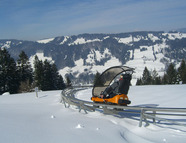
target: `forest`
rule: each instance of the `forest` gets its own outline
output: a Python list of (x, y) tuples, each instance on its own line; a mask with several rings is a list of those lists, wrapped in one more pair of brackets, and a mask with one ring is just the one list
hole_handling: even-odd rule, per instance
[(168, 67), (165, 72), (163, 76), (159, 76), (155, 68), (154, 70), (150, 72), (146, 66), (144, 70), (141, 78), (137, 79), (136, 85), (153, 85), (170, 84), (186, 84), (186, 64), (184, 58), (181, 62), (180, 66), (176, 69), (175, 65), (172, 63), (169, 64)]
[(6, 49), (0, 49), (0, 94), (7, 92), (11, 93), (17, 93), (28, 92), (32, 91), (37, 87), (41, 90), (45, 91), (48, 90), (60, 90), (65, 88), (66, 86), (64, 82), (63, 78), (58, 72), (58, 70), (55, 64), (49, 61), (45, 60), (44, 62), (40, 60), (37, 56), (35, 56), (34, 65), (34, 67), (32, 68), (28, 57), (24, 51), (20, 51), (19, 57), (16, 62), (10, 55)]

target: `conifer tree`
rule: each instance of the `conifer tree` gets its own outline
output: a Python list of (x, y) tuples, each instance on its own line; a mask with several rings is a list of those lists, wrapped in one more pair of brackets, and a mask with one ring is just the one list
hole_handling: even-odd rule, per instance
[(103, 82), (100, 78), (100, 74), (101, 73), (97, 72), (94, 78), (94, 85), (99, 86), (103, 86)]
[(156, 85), (160, 85), (161, 83), (161, 78), (160, 75), (159, 77), (157, 72), (155, 68), (152, 72), (152, 84)]
[(39, 57), (35, 57), (34, 68), (35, 66), (34, 76), (35, 82), (38, 87), (42, 90), (46, 91), (47, 90), (55, 90), (64, 89), (65, 87), (65, 85), (63, 79), (61, 75), (59, 75), (59, 73), (55, 64), (50, 62), (46, 60), (43, 63), (42, 61), (37, 58)]
[(161, 77), (159, 76), (155, 78), (155, 80), (154, 84), (157, 85), (161, 85), (162, 83)]
[[(19, 74), (19, 79), (21, 83), (21, 85), (24, 85), (19, 88), (22, 88), (24, 86), (24, 88), (26, 89), (20, 89), (20, 90), (24, 90), (28, 91), (30, 90), (30, 86), (33, 81), (33, 75), (31, 66), (29, 62), (28, 56), (26, 55), (24, 51), (22, 51), (19, 56), (19, 59), (17, 61), (17, 66)], [(25, 86), (26, 84), (28, 87)]]
[(138, 79), (137, 80), (136, 85), (142, 85), (142, 81), (141, 77)]
[(55, 78), (54, 80), (53, 77), (50, 63), (46, 60), (45, 59), (43, 66), (43, 83), (42, 90), (47, 91), (45, 90), (50, 90), (54, 89), (54, 82)]
[(57, 82), (56, 85), (57, 83), (57, 88), (58, 90), (62, 90), (66, 88), (66, 86), (64, 82), (63, 77), (60, 75), (59, 74), (57, 78)]
[(171, 63), (168, 67), (167, 71), (166, 72), (167, 74), (168, 84), (175, 84), (177, 81), (177, 72), (173, 63)]
[(54, 83), (54, 89), (64, 89), (65, 88), (65, 84), (63, 78), (59, 73), (57, 68), (55, 64), (53, 63), (51, 66), (52, 76)]
[(39, 59), (36, 55), (35, 57), (34, 66), (35, 71), (34, 69), (34, 81), (36, 86), (40, 88), (38, 89), (42, 89), (43, 87), (44, 81), (43, 62), (40, 60)]
[(179, 68), (178, 69), (178, 73), (180, 78), (180, 82), (181, 80), (184, 85), (186, 82), (186, 65), (185, 60), (182, 60), (182, 61)]
[(165, 72), (164, 75), (163, 75), (161, 83), (165, 85), (166, 84), (168, 84), (168, 76)]
[(10, 55), (6, 49), (0, 49), (0, 94), (5, 93), (3, 92), (17, 93), (19, 85), (19, 82), (17, 69), (16, 64), (13, 58), (10, 57)]
[(66, 76), (66, 87), (71, 87), (72, 85), (71, 81), (69, 77), (70, 76)]
[(147, 68), (146, 66), (143, 72), (142, 81), (143, 85), (150, 85), (152, 82), (152, 78), (150, 73), (148, 69)]

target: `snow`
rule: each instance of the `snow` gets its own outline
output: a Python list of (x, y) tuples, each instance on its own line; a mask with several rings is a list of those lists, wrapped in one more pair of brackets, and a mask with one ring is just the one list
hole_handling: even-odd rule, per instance
[(169, 39), (172, 40), (179, 39), (186, 38), (186, 34), (185, 33), (181, 33), (177, 32), (179, 33), (164, 33), (161, 35), (168, 36)]
[(6, 92), (1, 95), (10, 95), (10, 93), (8, 92)]
[[(165, 57), (164, 56), (163, 53), (165, 48), (168, 46), (164, 42), (160, 44), (156, 44), (152, 46), (140, 46), (140, 49), (135, 49), (133, 53), (132, 49), (130, 52), (130, 58), (134, 58), (130, 60), (124, 65), (135, 68), (134, 79), (132, 82), (133, 85), (135, 85), (138, 77), (139, 79), (142, 75), (145, 67), (147, 67), (150, 72), (154, 70), (155, 69), (158, 73), (159, 76), (163, 76), (164, 74), (165, 65), (161, 62), (161, 59)], [(180, 65), (179, 62), (178, 65)], [(147, 50), (142, 50), (145, 49)]]
[(103, 38), (104, 40), (110, 38), (110, 36), (107, 36)]
[(137, 42), (141, 40), (142, 38), (143, 37), (138, 35), (137, 37), (133, 37), (135, 43), (136, 42)]
[(39, 40), (36, 42), (45, 44), (50, 42), (54, 40), (56, 38), (51, 38), (47, 39)]
[(94, 53), (95, 50), (91, 50), (87, 56), (87, 57), (86, 61), (85, 59), (86, 63), (91, 64), (95, 64)]
[(68, 40), (69, 36), (65, 36), (64, 39), (60, 44), (61, 46), (63, 44)]
[(73, 43), (67, 44), (70, 46), (71, 45), (75, 45), (88, 43), (98, 41), (102, 41), (99, 39), (87, 40), (81, 37), (82, 38), (77, 38)]
[[(101, 52), (97, 50), (91, 50), (89, 54), (88, 54), (86, 59), (85, 60), (85, 64), (84, 61), (81, 57), (79, 60), (74, 61), (75, 65), (75, 66), (71, 68), (72, 67), (66, 67), (62, 69), (59, 70), (59, 73), (64, 77), (66, 73), (69, 73), (74, 74), (75, 77), (78, 78), (79, 74), (84, 72), (88, 70), (90, 75), (91, 73), (96, 74), (97, 72), (97, 71), (101, 73), (102, 72), (108, 68), (112, 67), (113, 65), (116, 66), (122, 65), (122, 64), (116, 57), (112, 56), (112, 55), (108, 48), (107, 47), (103, 53), (99, 53)], [(96, 61), (100, 61), (105, 58), (108, 58), (106, 57), (111, 57), (103, 64), (105, 65), (95, 65)]]
[(87, 56), (86, 63), (91, 64), (95, 64), (95, 60), (100, 61), (105, 58), (112, 55), (108, 48), (105, 48), (104, 52), (103, 53), (99, 53), (101, 52), (97, 50), (93, 50), (93, 48)]
[(153, 35), (154, 34), (148, 34), (148, 36), (154, 43), (157, 39), (158, 40), (160, 39), (158, 37)]
[(44, 53), (42, 52), (37, 52), (37, 53), (29, 58), (29, 62), (30, 62), (32, 67), (34, 68), (34, 64), (35, 56), (36, 56), (36, 54), (40, 61), (41, 60), (44, 62), (46, 60), (51, 62), (54, 63), (54, 60), (52, 60), (52, 57), (48, 57), (44, 56)]
[[(60, 103), (60, 91), (48, 91), (44, 92), (38, 92), (39, 97), (37, 99), (35, 93), (27, 93), (7, 95), (0, 95), (0, 142), (5, 143), (18, 143), (22, 142), (27, 143), (52, 143), (69, 142), (78, 143), (87, 142), (91, 143), (100, 142), (106, 142), (111, 143), (115, 142), (120, 143), (137, 143), (141, 142), (146, 143), (150, 143), (154, 142), (159, 143), (173, 143), (177, 142), (182, 143), (186, 142), (185, 131), (186, 133), (186, 127), (172, 124), (163, 124), (163, 122), (155, 124), (151, 124), (145, 127), (145, 122), (142, 127), (138, 127), (139, 121), (139, 116), (134, 114), (121, 114), (120, 117), (112, 115), (105, 115), (99, 109), (95, 112), (89, 112), (86, 114), (83, 112), (79, 113), (77, 108), (74, 106), (70, 106), (70, 108), (65, 108), (63, 104)], [(185, 102), (186, 100), (186, 85), (164, 85), (162, 86), (132, 86), (129, 91), (129, 99), (133, 102), (130, 106), (167, 107), (186, 108)], [(91, 93), (91, 88), (86, 90), (82, 90), (75, 94), (77, 98), (90, 101)], [(186, 117), (180, 117), (184, 124), (186, 121)]]
[(114, 38), (118, 40), (118, 43), (130, 44), (128, 43), (132, 42), (133, 38), (132, 40), (132, 34), (130, 37), (122, 38)]
[(11, 42), (12, 41), (6, 41), (6, 43), (2, 46), (0, 47), (2, 48), (6, 48), (6, 49), (10, 48)]
[(111, 56), (111, 59), (106, 62), (105, 62), (104, 66), (109, 67), (113, 67), (110, 65), (121, 65), (122, 63), (115, 57)]
[[(141, 40), (142, 39), (144, 40), (148, 40), (147, 37), (140, 36), (138, 35), (135, 37), (134, 38), (131, 34), (129, 37), (121, 38), (119, 38), (115, 37), (116, 40), (118, 40), (118, 43), (128, 44), (128, 45), (132, 42), (137, 42)], [(148, 37), (153, 41), (159, 40), (158, 39), (158, 37), (157, 37), (152, 34), (148, 34)]]
[[(64, 78), (65, 74), (72, 74), (74, 74), (72, 75), (78, 78), (78, 75), (83, 72), (86, 71), (89, 75), (94, 74), (97, 72), (101, 73), (108, 68), (112, 67), (113, 66), (128, 66), (136, 69), (134, 74), (134, 78), (132, 82), (132, 86), (136, 84), (137, 78), (140, 78), (142, 75), (145, 67), (147, 67), (150, 72), (154, 70), (156, 70), (157, 71), (159, 76), (163, 76), (167, 65), (166, 64), (165, 59), (168, 61), (175, 63), (175, 66), (178, 67), (180, 66), (180, 63), (175, 61), (172, 59), (165, 57), (166, 53), (165, 49), (170, 47), (167, 44), (167, 40), (172, 40), (186, 38), (186, 34), (185, 33), (181, 33), (177, 32), (179, 33), (162, 33), (162, 36), (158, 36), (153, 33), (149, 33), (146, 35), (136, 35), (134, 36), (130, 34), (128, 36), (124, 37), (110, 37), (115, 39), (119, 42), (117, 43), (122, 43), (127, 45), (132, 46), (132, 44), (141, 40), (150, 40), (155, 43), (150, 46), (143, 44), (145, 45), (140, 45), (139, 49), (132, 50), (133, 48), (129, 49), (128, 51), (130, 54), (130, 60), (126, 59), (127, 62), (123, 65), (120, 60), (114, 56), (112, 54), (109, 49), (105, 47), (105, 51), (104, 52), (100, 52), (99, 50), (92, 49), (90, 51), (85, 59), (81, 59), (81, 58), (75, 61), (74, 60), (75, 66), (73, 67), (63, 67), (65, 68), (59, 70), (59, 72)], [(96, 41), (101, 41), (105, 39), (110, 38), (109, 36), (106, 36), (101, 39), (85, 39), (84, 37), (80, 37), (68, 44), (72, 45), (79, 44), (83, 44)], [(62, 43), (64, 43), (68, 37), (66, 37)], [(67, 57), (65, 54), (64, 59), (64, 61)], [(102, 62), (105, 61), (105, 63)], [(156, 42), (159, 41), (158, 43)]]

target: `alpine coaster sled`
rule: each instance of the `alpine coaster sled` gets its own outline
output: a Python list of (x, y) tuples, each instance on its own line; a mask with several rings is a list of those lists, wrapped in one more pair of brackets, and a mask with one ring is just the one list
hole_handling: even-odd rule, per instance
[[(91, 100), (95, 103), (101, 103), (119, 105), (126, 106), (131, 103), (131, 102), (127, 96), (130, 84), (130, 83), (134, 69), (126, 66), (114, 66), (104, 71), (96, 80), (92, 90), (92, 95)], [(116, 79), (120, 78), (119, 77), (121, 78), (117, 81)]]

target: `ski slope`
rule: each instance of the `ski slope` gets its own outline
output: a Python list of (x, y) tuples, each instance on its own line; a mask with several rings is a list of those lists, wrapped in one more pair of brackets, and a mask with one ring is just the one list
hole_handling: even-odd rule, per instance
[[(160, 123), (155, 125), (151, 124), (145, 128), (144, 122), (142, 128), (138, 127), (139, 121), (139, 116), (132, 114), (123, 114), (119, 116), (109, 115), (104, 115), (100, 109), (95, 112), (90, 112), (86, 114), (83, 112), (79, 113), (76, 107), (72, 106), (69, 108), (65, 108), (60, 102), (60, 91), (38, 92), (39, 97), (37, 99), (35, 93), (26, 93), (10, 95), (6, 94), (0, 96), (0, 143), (73, 143), (96, 143), (94, 142), (102, 143), (104, 142), (111, 143), (115, 142), (120, 143), (137, 143), (141, 142), (146, 143), (173, 143), (177, 142), (182, 143), (186, 143), (186, 127), (170, 124), (171, 123), (166, 124)], [(133, 86), (130, 88), (128, 96), (132, 102), (130, 106), (165, 107), (169, 107), (186, 108), (186, 85), (165, 85), (161, 86)], [(80, 91), (76, 94), (77, 98), (90, 101), (91, 93), (91, 88), (86, 90)], [(183, 122), (186, 123), (186, 117), (181, 117)]]

